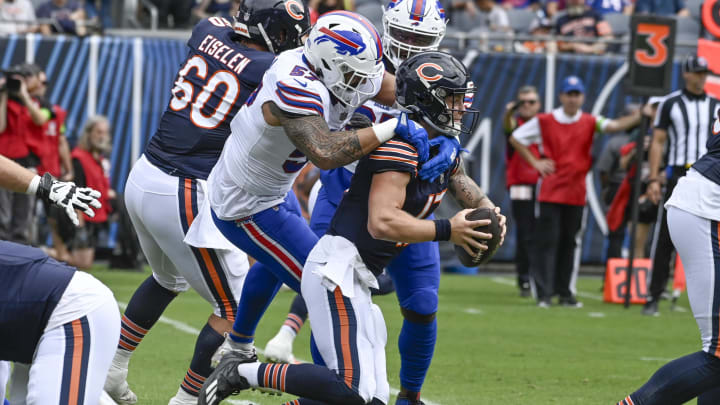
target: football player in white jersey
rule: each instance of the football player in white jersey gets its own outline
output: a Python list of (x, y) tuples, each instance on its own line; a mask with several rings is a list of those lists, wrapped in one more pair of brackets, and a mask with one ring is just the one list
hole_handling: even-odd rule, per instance
[[(379, 290), (372, 293), (388, 293), (393, 291), (393, 278), (405, 286), (397, 291), (402, 313), (406, 317), (398, 344), (401, 356), (401, 368), (400, 372), (401, 390), (397, 404), (411, 404), (420, 403), (419, 394), (431, 361), (436, 337), (435, 313), (437, 309), (440, 270), (438, 245), (437, 241), (409, 245), (388, 267), (386, 272), (378, 277)], [(438, 2), (430, 0), (400, 0), (389, 3), (383, 15), (384, 32), (383, 37), (384, 62), (388, 71), (394, 73), (396, 68), (409, 57), (419, 53), (436, 50), (444, 36), (446, 25), (444, 10)], [(313, 209), (310, 225), (312, 230), (320, 237), (324, 234), (344, 192), (349, 186), (355, 167), (355, 163), (343, 167), (321, 172), (322, 185)], [(292, 345), (297, 333), (307, 317), (307, 309), (300, 295), (292, 303), (290, 312), (277, 335), (267, 343), (265, 357), (280, 362), (292, 362)], [(438, 145), (440, 151), (437, 156), (419, 169), (419, 176), (424, 179), (433, 179), (446, 170), (460, 151), (460, 145), (456, 138), (443, 136), (432, 139), (431, 144)], [(370, 99), (355, 111), (364, 115), (372, 122), (378, 124), (398, 116), (400, 111)], [(423, 275), (407, 281), (402, 274)], [(469, 98), (475, 93), (468, 93)]]
[[(249, 271), (243, 288), (233, 329), (214, 359), (230, 349), (254, 358), (254, 332), (259, 320), (279, 288), (284, 283), (299, 292), (302, 269), (308, 254), (318, 239), (301, 216), (294, 212), (294, 204), (286, 198), (298, 173), (309, 160), (322, 169), (340, 167), (360, 158), (397, 134), (417, 148), (420, 161), (426, 161), (428, 154), (427, 132), (405, 116), (372, 127), (354, 131), (330, 132), (343, 126), (357, 107), (380, 92), (384, 75), (380, 35), (364, 17), (344, 10), (323, 14), (310, 32), (303, 48), (281, 53), (265, 75), (261, 84), (231, 122), (232, 133), (225, 144), (221, 157), (209, 176), (208, 185), (212, 220), (226, 238), (258, 261)], [(196, 245), (202, 241), (192, 240), (194, 223), (186, 241)]]

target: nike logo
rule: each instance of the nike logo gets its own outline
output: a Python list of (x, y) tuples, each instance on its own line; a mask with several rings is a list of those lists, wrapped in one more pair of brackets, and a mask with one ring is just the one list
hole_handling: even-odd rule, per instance
[(295, 79), (294, 79), (297, 83), (303, 87), (307, 87), (307, 83), (300, 82), (299, 80)]

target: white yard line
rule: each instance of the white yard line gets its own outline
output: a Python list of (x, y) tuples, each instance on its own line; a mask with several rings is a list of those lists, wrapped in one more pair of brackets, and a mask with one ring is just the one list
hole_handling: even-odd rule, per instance
[[(159, 322), (169, 325), (181, 331), (196, 336), (200, 334), (200, 330), (180, 321), (163, 316), (160, 316)], [(225, 401), (235, 405), (253, 405), (253, 402), (242, 400), (231, 400), (229, 399)], [(423, 402), (427, 405), (441, 405), (438, 403), (430, 400), (423, 396)], [(393, 395), (397, 395), (400, 391), (394, 387), (390, 387), (390, 393)], [(127, 303), (118, 301), (119, 306), (123, 311), (127, 308)], [(257, 354), (264, 355), (264, 351), (260, 348), (256, 347)], [(296, 361), (308, 363), (309, 362), (296, 357)]]
[(657, 361), (668, 362), (676, 359), (669, 358), (651, 357), (641, 357), (640, 360), (643, 361)]

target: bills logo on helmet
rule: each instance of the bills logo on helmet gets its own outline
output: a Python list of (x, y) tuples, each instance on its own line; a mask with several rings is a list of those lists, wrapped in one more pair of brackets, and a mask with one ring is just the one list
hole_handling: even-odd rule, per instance
[(324, 34), (315, 39), (315, 43), (319, 44), (323, 42), (329, 41), (334, 43), (338, 54), (346, 56), (355, 56), (361, 53), (366, 49), (366, 45), (364, 43), (360, 34), (352, 31), (340, 30), (334, 31), (324, 27), (323, 27), (318, 30)]
[(304, 19), (304, 7), (301, 1), (294, 0), (289, 0), (285, 2), (285, 6), (286, 10), (291, 17), (296, 20), (300, 21)]
[[(434, 63), (422, 63), (416, 70), (417, 74), (423, 81), (428, 82), (433, 82), (441, 79), (444, 76), (439, 72), (443, 72), (443, 68), (441, 66)], [(430, 76), (430, 72), (432, 72), (427, 69), (433, 69), (438, 72), (434, 74), (435, 75)]]
[[(465, 109), (470, 109), (472, 106), (474, 99), (475, 93), (473, 92), (469, 92), (465, 94), (464, 101), (464, 105)], [(470, 81), (467, 84), (467, 89), (469, 90), (474, 89), (474, 82)]]

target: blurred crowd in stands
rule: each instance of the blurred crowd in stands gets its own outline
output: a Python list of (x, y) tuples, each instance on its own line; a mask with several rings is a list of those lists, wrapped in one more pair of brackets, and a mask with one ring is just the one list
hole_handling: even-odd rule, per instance
[[(102, 116), (89, 117), (79, 134), (74, 134), (75, 144), (72, 148), (66, 136), (65, 120), (67, 113), (63, 108), (50, 102), (46, 96), (49, 85), (47, 76), (41, 68), (33, 64), (23, 64), (6, 69), (0, 80), (0, 154), (37, 173), (48, 173), (64, 181), (73, 181), (80, 187), (91, 187), (102, 192), (102, 208), (95, 210), (95, 217), (89, 217), (78, 210), (79, 226), (75, 227), (59, 208), (45, 204), (28, 194), (0, 190), (0, 239), (31, 245), (42, 245), (53, 246), (48, 252), (51, 256), (82, 269), (89, 269), (94, 262), (96, 246), (108, 238), (110, 223), (119, 223), (121, 230), (114, 232), (122, 234), (130, 226), (126, 219), (122, 201), (110, 186), (110, 170), (111, 128), (108, 119)], [(120, 263), (124, 267), (135, 267), (136, 254), (127, 256), (130, 262)], [(126, 240), (116, 246), (120, 252), (127, 247)]]
[[(443, 45), (448, 48), (463, 46), (499, 51), (532, 52), (560, 51), (587, 54), (602, 54), (609, 51), (622, 51), (619, 46), (608, 46), (608, 39), (628, 40), (629, 36), (629, 19), (633, 12), (678, 17), (678, 40), (691, 43), (702, 34), (700, 20), (702, 0), (440, 0), (449, 16), (448, 35)], [(16, 33), (39, 32), (45, 35), (57, 34), (80, 35), (102, 33), (104, 29), (135, 27), (169, 29), (188, 29), (200, 19), (212, 16), (230, 17), (234, 15), (237, 5), (235, 0), (145, 0), (141, 1), (107, 0), (0, 0), (0, 35)], [(334, 9), (354, 10), (367, 17), (382, 31), (382, 11), (389, 0), (309, 0), (308, 4), (315, 16)], [(458, 35), (471, 38), (486, 37), (485, 42), (456, 40)], [(547, 36), (559, 36), (565, 41), (549, 41)], [(152, 17), (156, 19), (155, 24), (148, 23)], [(514, 36), (514, 40), (508, 41), (508, 36)]]

